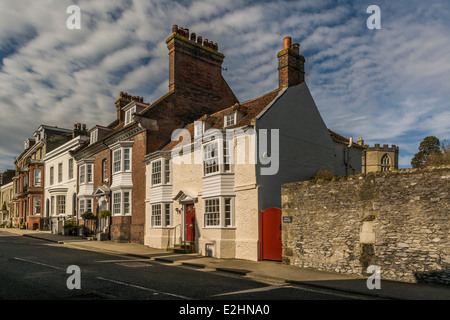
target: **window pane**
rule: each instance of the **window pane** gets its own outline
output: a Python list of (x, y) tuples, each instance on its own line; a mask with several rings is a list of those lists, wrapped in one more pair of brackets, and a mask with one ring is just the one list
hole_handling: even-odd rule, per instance
[(170, 204), (165, 204), (165, 226), (170, 226), (171, 224), (171, 219), (170, 208)]
[(125, 171), (129, 171), (130, 169), (130, 149), (128, 148), (126, 149), (124, 149), (124, 169)]
[(114, 193), (113, 196), (113, 214), (117, 215), (121, 213), (121, 193)]
[(130, 192), (124, 192), (124, 214), (130, 214)]
[(34, 197), (33, 200), (33, 205), (34, 209), (33, 210), (33, 214), (38, 215), (42, 214), (41, 213), (41, 198), (39, 197)]
[(65, 196), (57, 196), (57, 214), (65, 214)]
[[(50, 185), (53, 185), (54, 183), (54, 167), (50, 167)], [(80, 181), (81, 183), (81, 178)]]
[(204, 173), (207, 174), (213, 173), (219, 171), (218, 158), (218, 144), (219, 143), (215, 142), (209, 144), (204, 147), (204, 151), (203, 155), (204, 159)]
[(58, 181), (59, 183), (62, 182), (63, 172), (62, 173), (63, 168), (62, 163), (59, 163), (58, 166)]
[(152, 163), (152, 185), (156, 185), (161, 183), (161, 161), (156, 161)]
[(225, 220), (224, 222), (225, 226), (231, 226), (231, 198), (225, 198), (224, 202), (224, 208)]
[(86, 171), (85, 165), (84, 165), (80, 167), (80, 179), (79, 179), (81, 184), (85, 183), (85, 169)]
[(40, 186), (41, 184), (41, 170), (39, 169), (35, 169), (34, 172), (34, 185), (36, 186)]
[(93, 165), (89, 164), (87, 166), (87, 182), (90, 183), (93, 181), (92, 170), (92, 166)]
[(161, 204), (156, 204), (158, 205), (152, 205), (152, 213), (151, 220), (152, 226), (161, 226)]
[(165, 163), (165, 183), (168, 184), (170, 183), (170, 160), (167, 160), (166, 158)]
[(120, 171), (121, 169), (121, 150), (116, 150), (113, 155), (113, 172), (115, 173)]
[(220, 213), (219, 198), (215, 198), (217, 199), (213, 199), (205, 200), (205, 225), (208, 226), (216, 226), (220, 225)]
[(74, 170), (73, 165), (73, 159), (69, 159), (68, 165), (69, 169), (67, 170), (69, 170), (68, 174), (68, 178), (71, 179), (73, 178), (73, 168)]
[(102, 163), (102, 180), (105, 181), (107, 177), (107, 161), (105, 158)]
[(85, 211), (85, 200), (80, 200), (79, 207), (79, 213), (80, 215), (84, 213)]

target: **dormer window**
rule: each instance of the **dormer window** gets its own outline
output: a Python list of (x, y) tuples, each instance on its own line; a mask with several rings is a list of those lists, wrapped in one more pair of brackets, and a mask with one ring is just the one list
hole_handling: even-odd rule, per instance
[(97, 142), (98, 138), (98, 129), (97, 129), (93, 131), (92, 131), (90, 135), (90, 144), (92, 144), (96, 142)]
[(127, 125), (131, 123), (133, 119), (132, 120), (132, 116), (135, 112), (136, 114), (136, 106), (133, 107), (126, 111), (125, 116), (125, 125)]
[(232, 113), (224, 116), (224, 127), (227, 127), (232, 126), (236, 124), (236, 117), (237, 113), (235, 112)]

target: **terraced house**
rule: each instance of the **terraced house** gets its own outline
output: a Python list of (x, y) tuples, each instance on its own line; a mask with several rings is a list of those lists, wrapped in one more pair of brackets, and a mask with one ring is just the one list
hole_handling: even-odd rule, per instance
[(95, 214), (108, 209), (111, 213), (111, 224), (108, 230), (111, 240), (143, 243), (145, 228), (145, 155), (157, 150), (170, 141), (173, 131), (184, 126), (206, 113), (213, 113), (237, 102), (237, 99), (222, 76), (222, 65), (224, 57), (218, 50), (218, 45), (177, 26), (173, 26), (171, 35), (166, 42), (169, 53), (169, 91), (153, 103), (145, 103), (142, 97), (133, 96), (125, 92), (121, 93), (115, 104), (117, 115), (116, 119), (106, 126), (97, 125), (89, 130), (90, 140), (71, 153), (77, 163), (78, 171), (78, 212), (79, 224), (84, 224), (81, 214), (86, 211), (91, 211)]
[(59, 128), (46, 125), (41, 125), (33, 134), (35, 139), (29, 138), (24, 141), (24, 150), (14, 161), (15, 166), (14, 191), (13, 204), (17, 215), (17, 219), (14, 223), (28, 229), (48, 229), (48, 220), (44, 219), (43, 211), (44, 197), (44, 160), (45, 155), (71, 139), (73, 132), (69, 129)]
[(71, 135), (72, 139), (51, 151), (46, 153), (43, 159), (44, 163), (44, 193), (43, 214), (49, 221), (50, 228), (53, 233), (63, 233), (64, 222), (69, 218), (76, 218), (77, 200), (77, 170), (75, 161), (70, 154), (71, 151), (77, 148), (90, 138), (87, 135), (86, 126), (79, 123), (75, 124)]
[(284, 41), (284, 48), (278, 54), (279, 87), (274, 90), (257, 98), (241, 103), (232, 104), (220, 111), (204, 115), (188, 125), (166, 146), (146, 156), (147, 170), (147, 204), (145, 245), (159, 248), (172, 248), (180, 245), (204, 255), (222, 258), (281, 260), (281, 185), (288, 182), (306, 180), (323, 168), (340, 175), (361, 172), (361, 153), (364, 148), (328, 129), (325, 124), (304, 79), (304, 58), (299, 51), (299, 44), (292, 44), (288, 36)]

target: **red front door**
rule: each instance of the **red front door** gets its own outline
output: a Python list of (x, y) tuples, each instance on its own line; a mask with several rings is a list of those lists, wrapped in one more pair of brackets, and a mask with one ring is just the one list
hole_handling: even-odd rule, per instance
[(260, 218), (261, 246), (261, 260), (269, 260), (282, 261), (282, 251), (281, 228), (281, 210), (278, 208), (269, 208), (261, 212)]
[(185, 206), (185, 220), (186, 240), (188, 242), (194, 242), (195, 240), (195, 209), (193, 204), (188, 204), (186, 205)]

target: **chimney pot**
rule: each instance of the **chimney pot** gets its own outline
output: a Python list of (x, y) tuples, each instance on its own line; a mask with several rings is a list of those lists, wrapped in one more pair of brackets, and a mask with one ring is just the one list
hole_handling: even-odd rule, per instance
[(201, 36), (198, 36), (197, 41), (198, 44), (202, 44), (202, 40), (203, 41)]
[(74, 130), (78, 129), (77, 128), (77, 124), (74, 124)]
[(296, 43), (295, 42), (292, 46), (292, 49), (295, 53), (300, 54), (300, 44)]
[(177, 25), (173, 25), (172, 28), (172, 32), (173, 34), (177, 34), (178, 28), (178, 26)]
[(195, 42), (196, 40), (196, 33), (191, 33), (190, 38), (190, 40)]
[(292, 40), (291, 37), (285, 37), (284, 40), (284, 49), (289, 49), (291, 48), (291, 44)]
[(203, 41), (203, 45), (206, 46), (208, 46), (208, 40), (206, 37)]
[(86, 129), (86, 124), (83, 124), (83, 131), (87, 130)]
[(144, 102), (144, 98), (142, 97), (140, 97), (140, 102), (143, 103)]
[(184, 36), (189, 39), (189, 29), (185, 28), (184, 31)]

